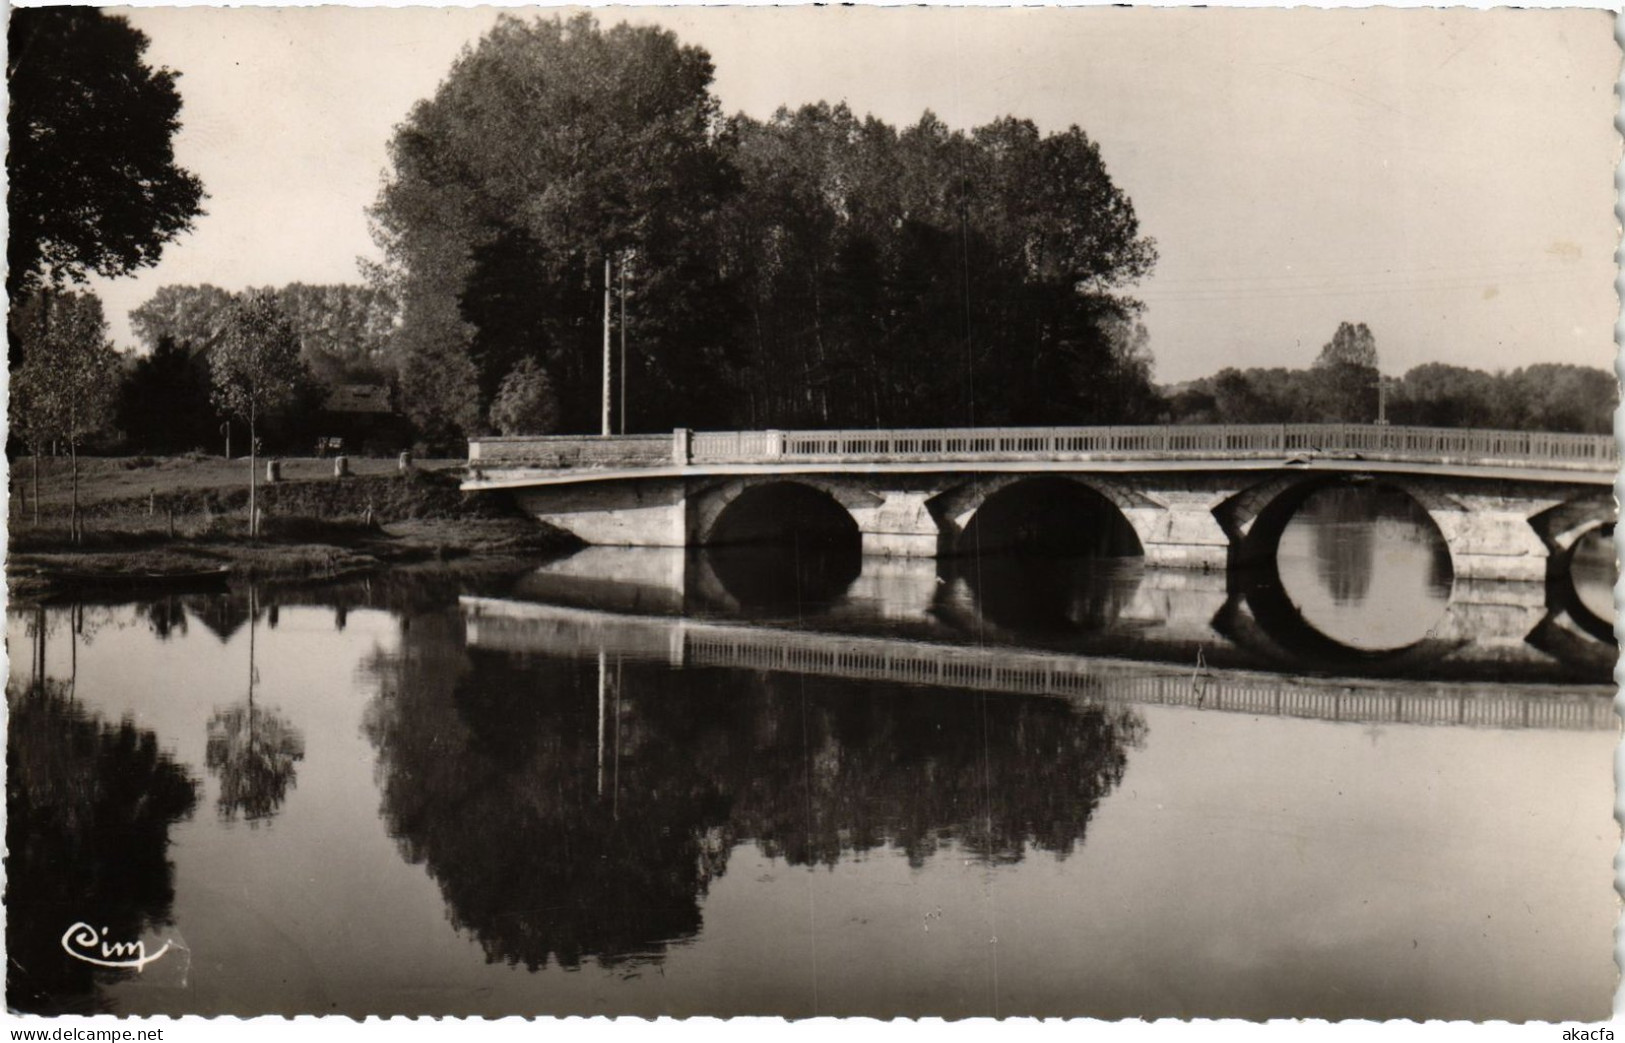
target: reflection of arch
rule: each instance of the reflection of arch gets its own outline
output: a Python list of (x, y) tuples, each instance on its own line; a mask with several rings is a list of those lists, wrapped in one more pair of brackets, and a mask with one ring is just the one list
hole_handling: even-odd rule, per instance
[(1213, 621), (1213, 629), (1238, 646), (1292, 669), (1319, 673), (1334, 668), (1361, 673), (1403, 672), (1407, 667), (1431, 666), (1467, 641), (1450, 641), (1428, 636), (1406, 646), (1392, 649), (1363, 649), (1343, 644), (1311, 625), (1286, 593), (1273, 558), (1251, 569), (1231, 572), (1235, 590)]
[[(1581, 678), (1582, 684), (1609, 677), (1619, 655), (1612, 632), (1603, 638), (1588, 629), (1586, 636), (1561, 623), (1561, 611), (1553, 610), (1537, 625), (1527, 638), (1529, 644), (1564, 664), (1584, 671), (1591, 676)], [(1580, 619), (1570, 612), (1568, 617), (1578, 624)], [(1596, 618), (1588, 612), (1589, 618)]]
[(878, 502), (878, 498), (852, 491), (838, 482), (827, 481), (815, 476), (799, 476), (794, 479), (736, 479), (708, 487), (695, 494), (691, 508), (691, 545), (708, 546), (735, 543), (757, 543), (809, 537), (826, 542), (860, 544), (861, 538), (850, 508), (862, 505), (851, 500)]
[(701, 549), (690, 559), (693, 575), (691, 584), (699, 601), (731, 611), (781, 608), (798, 614), (825, 609), (847, 592), (862, 571), (862, 557), (856, 545), (801, 544), (790, 547), (765, 545), (721, 546)]
[(1607, 520), (1595, 519), (1588, 524), (1578, 525), (1566, 534), (1565, 545), (1555, 549), (1548, 559), (1547, 590), (1547, 604), (1553, 617), (1566, 613), (1580, 629), (1599, 641), (1612, 645), (1617, 644), (1613, 623), (1600, 617), (1587, 606), (1581, 596), (1573, 572), (1577, 551), (1593, 533), (1610, 540), (1614, 536), (1615, 522)]
[[(948, 577), (963, 580), (975, 607), (975, 616), (963, 625), (977, 630), (989, 623), (1008, 634), (1029, 638), (1033, 636), (1103, 634), (1117, 627), (1145, 577), (1143, 562), (1132, 559), (1102, 561), (1087, 558), (1057, 561), (1026, 555), (990, 555), (973, 562), (964, 561), (951, 567)], [(941, 583), (941, 590), (951, 590), (951, 583)]]
[(1044, 553), (1109, 557), (1144, 556), (1141, 541), (1126, 512), (1143, 504), (1135, 495), (1107, 481), (1087, 481), (1072, 475), (1020, 476), (1000, 481), (977, 483), (962, 492), (954, 520), (958, 533), (953, 550), (957, 553), (976, 553), (1017, 548)]

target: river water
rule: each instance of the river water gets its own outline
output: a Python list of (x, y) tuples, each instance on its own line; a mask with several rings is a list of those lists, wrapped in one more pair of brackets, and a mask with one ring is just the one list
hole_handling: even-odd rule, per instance
[[(1605, 1019), (1615, 984), (1611, 542), (1582, 542), (1571, 574), (1544, 585), (1461, 583), (1423, 513), (1378, 489), (1317, 495), (1286, 529), (1276, 567), (1238, 576), (1158, 572), (1131, 561), (993, 557), (936, 564), (760, 548), (705, 555), (597, 548), (521, 570), (407, 569), (344, 585), (13, 610), (9, 618), (8, 1003), (23, 1010), (138, 1013), (996, 1015)], [(108, 941), (142, 943), (140, 973), (84, 963)]]

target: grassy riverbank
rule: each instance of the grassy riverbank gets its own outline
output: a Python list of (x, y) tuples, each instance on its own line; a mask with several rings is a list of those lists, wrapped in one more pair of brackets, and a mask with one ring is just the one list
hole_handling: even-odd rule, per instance
[(31, 460), (19, 461), (12, 469), (7, 576), (12, 598), (43, 597), (59, 591), (70, 572), (79, 583), (96, 576), (116, 577), (136, 573), (171, 575), (225, 568), (232, 579), (327, 579), (361, 574), (390, 564), (479, 556), (531, 558), (568, 549), (573, 539), (518, 512), (504, 496), (460, 492), (458, 461), (436, 461), (400, 474), (394, 460), (353, 460), (354, 477), (333, 478), (331, 461), (286, 461), (281, 482), (260, 486), (257, 502), (264, 514), (261, 537), (247, 538), (247, 461), (175, 457), (82, 460), (79, 499), (85, 537), (77, 544), (70, 538), (68, 477), (64, 460), (42, 461), (38, 525), (33, 520), (31, 478)]

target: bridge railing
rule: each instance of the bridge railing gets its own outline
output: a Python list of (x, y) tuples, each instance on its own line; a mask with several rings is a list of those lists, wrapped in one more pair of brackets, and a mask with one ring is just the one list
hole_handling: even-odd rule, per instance
[(679, 431), (671, 435), (565, 436), (488, 438), (470, 441), (470, 465), (485, 468), (625, 467), (786, 462), (835, 463), (992, 461), (1030, 459), (1235, 459), (1350, 454), (1379, 459), (1494, 465), (1539, 465), (1590, 470), (1610, 470), (1619, 463), (1618, 446), (1611, 435), (1343, 424), (1278, 424), (1270, 425), (1191, 425), (1031, 428), (695, 432)]

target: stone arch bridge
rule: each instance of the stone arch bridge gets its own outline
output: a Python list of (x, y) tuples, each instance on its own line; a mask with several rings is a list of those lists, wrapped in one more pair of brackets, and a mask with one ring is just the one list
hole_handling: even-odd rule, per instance
[(1065, 524), (1120, 534), (1120, 552), (1142, 554), (1150, 565), (1215, 569), (1272, 557), (1285, 523), (1311, 493), (1332, 483), (1377, 482), (1406, 492), (1437, 525), (1458, 577), (1540, 581), (1592, 530), (1613, 531), (1618, 448), (1612, 436), (1356, 425), (1250, 425), (859, 431), (674, 432), (669, 435), (517, 437), (471, 440), (465, 490), (508, 490), (527, 511), (593, 544), (696, 547), (763, 537), (788, 518), (856, 528), (864, 553), (932, 557), (994, 548), (1014, 536), (1028, 507), (1071, 514)]

